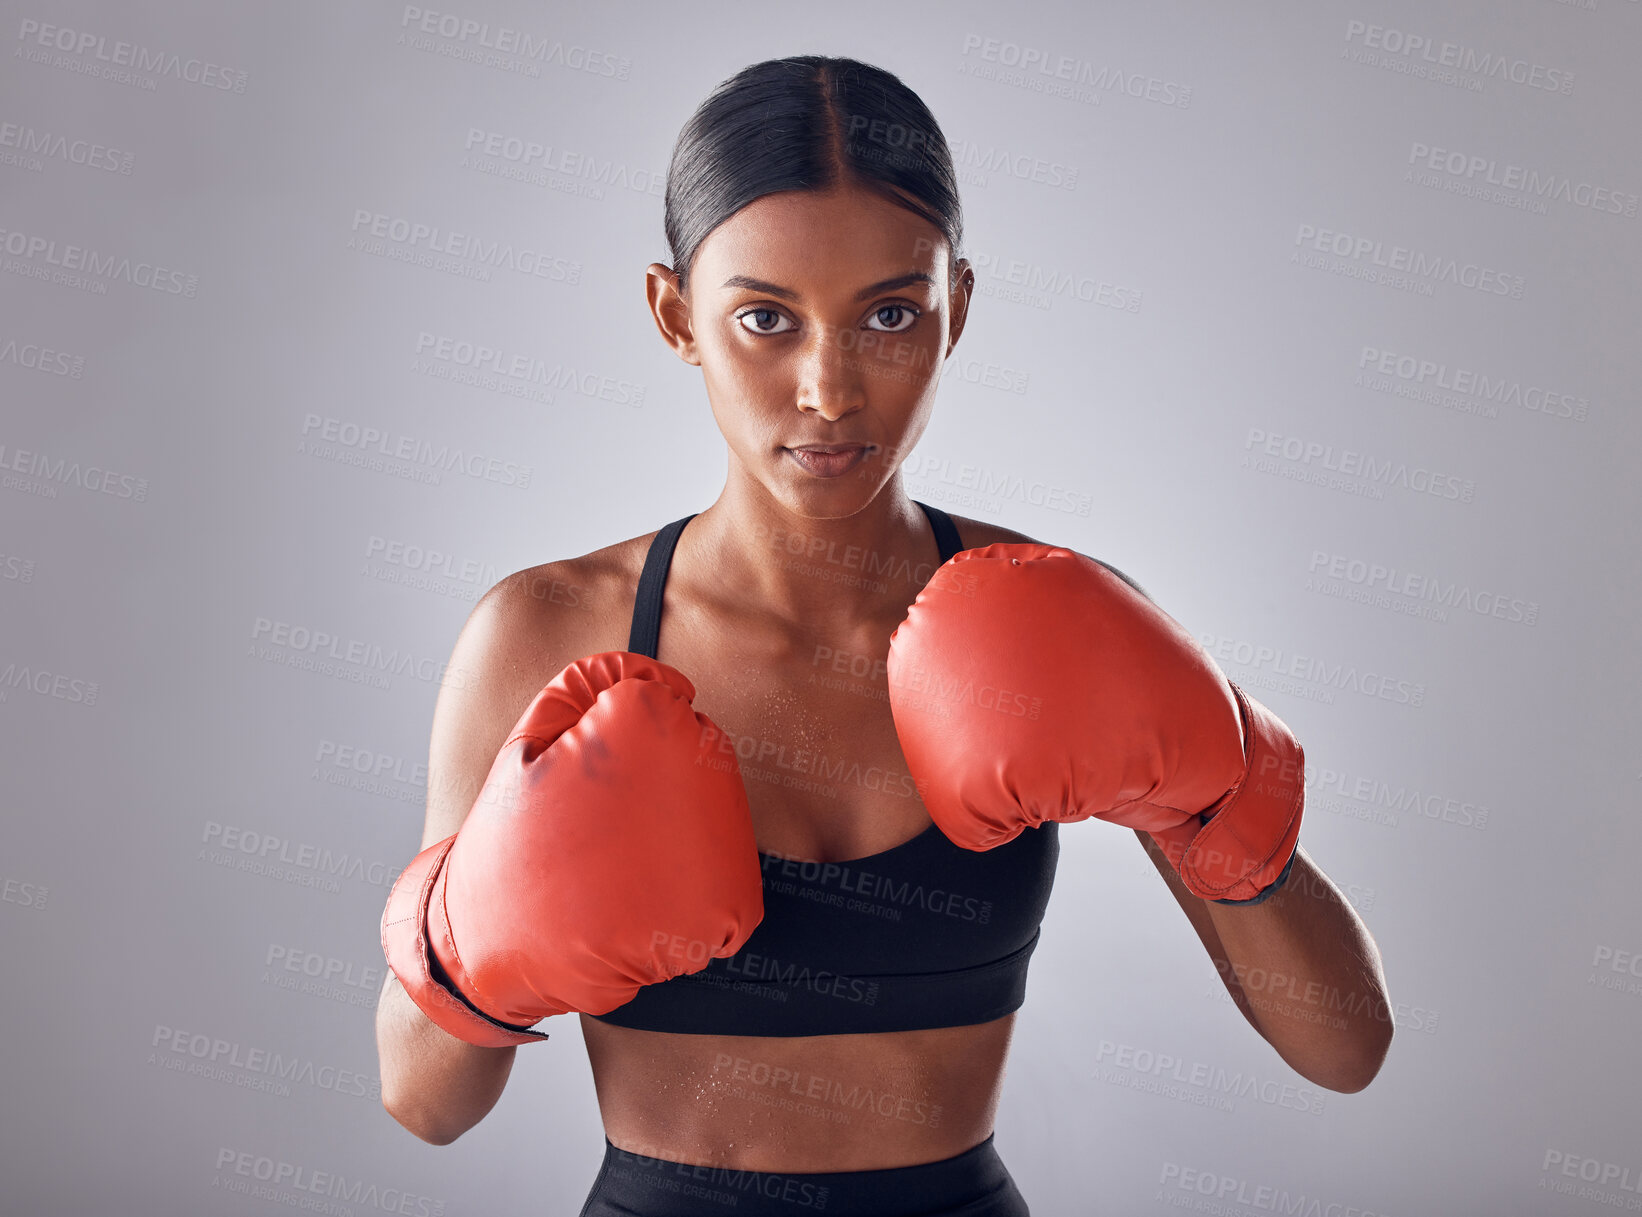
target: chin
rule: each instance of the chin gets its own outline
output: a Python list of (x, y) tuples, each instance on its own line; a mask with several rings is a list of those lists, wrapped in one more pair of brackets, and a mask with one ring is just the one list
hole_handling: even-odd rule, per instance
[[(868, 507), (883, 489), (886, 480), (879, 476), (865, 478), (853, 473), (839, 478), (825, 479), (800, 475), (796, 481), (790, 481), (774, 495), (789, 511), (804, 518), (820, 520), (849, 518)], [(882, 470), (874, 470), (874, 474), (881, 474)]]

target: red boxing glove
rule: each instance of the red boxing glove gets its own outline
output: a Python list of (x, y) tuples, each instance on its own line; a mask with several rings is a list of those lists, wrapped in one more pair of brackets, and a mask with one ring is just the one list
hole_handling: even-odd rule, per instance
[(721, 734), (709, 718), (692, 710), (695, 687), (674, 668), (631, 652), (606, 652), (571, 663), (536, 697), (512, 731), (460, 831), (420, 852), (397, 881), (383, 915), (382, 942), (388, 964), (418, 1007), (450, 1034), (475, 1045), (497, 1047), (547, 1038), (528, 1027), (546, 1016), (575, 1011), (602, 1015), (632, 999), (640, 987), (700, 969), (739, 950), (763, 917), (761, 866), (739, 766), (715, 746)]
[(1303, 750), (1280, 719), (1232, 685), (1188, 631), (1108, 568), (1068, 549), (1026, 544), (997, 544), (956, 554), (925, 585), (891, 639), (888, 668), (890, 702), (903, 752), (931, 817), (954, 843), (973, 850), (990, 849), (1045, 821), (1074, 822), (1093, 816), (1154, 834), (1190, 891), (1204, 899), (1242, 904), (1262, 900), (1286, 878), (1296, 849), (1304, 795)]

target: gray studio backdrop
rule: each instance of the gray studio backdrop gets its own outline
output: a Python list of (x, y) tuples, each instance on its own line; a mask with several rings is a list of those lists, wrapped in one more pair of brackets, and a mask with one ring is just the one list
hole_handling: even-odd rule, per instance
[(1638, 901), (1637, 428), (1642, 261), (1642, 5), (1633, 0), (1309, 4), (652, 6), (8, 3), (0, 6), (0, 730), (5, 762), (0, 1208), (11, 1214), (574, 1214), (598, 1164), (603, 1134), (575, 1019), (521, 1054), (500, 1107), (450, 1148), (423, 1145), (382, 1112), (373, 1035), (382, 902), (420, 838), (428, 731), (442, 665), (475, 599), (507, 572), (639, 534), (712, 501), (725, 464), (698, 375), (663, 348), (642, 302), (644, 264), (665, 259), (660, 191), (676, 131), (713, 84), (754, 60), (795, 53), (847, 53), (891, 68), (931, 104), (959, 158), (978, 296), (907, 481), (917, 497), (1107, 559), (1132, 574), (1305, 742), (1312, 775), (1302, 842), (1357, 906), (1383, 949), (1398, 1035), (1384, 1072), (1360, 1095), (1325, 1093), (1288, 1069), (1244, 1021), (1129, 832), (1092, 822), (1064, 832), (1060, 874), (1018, 1028), (995, 1135), (1035, 1213), (1573, 1214), (1642, 1208), (1642, 901)]

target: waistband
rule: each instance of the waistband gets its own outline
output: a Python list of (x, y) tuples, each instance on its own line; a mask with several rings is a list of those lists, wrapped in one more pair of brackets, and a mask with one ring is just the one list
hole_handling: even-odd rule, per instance
[(758, 1217), (867, 1214), (894, 1217), (1029, 1217), (1028, 1209), (989, 1135), (983, 1142), (951, 1158), (911, 1166), (845, 1172), (764, 1172), (684, 1163), (636, 1154), (616, 1147), (606, 1138), (605, 1158), (580, 1217), (725, 1217), (730, 1214)]

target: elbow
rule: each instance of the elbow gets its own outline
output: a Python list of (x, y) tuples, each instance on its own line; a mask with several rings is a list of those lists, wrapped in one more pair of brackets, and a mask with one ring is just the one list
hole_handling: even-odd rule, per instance
[(389, 1116), (397, 1123), (419, 1139), (431, 1145), (444, 1146), (455, 1142), (470, 1126), (458, 1126), (431, 1117), (426, 1109), (392, 1096), (385, 1089), (382, 1096), (382, 1106)]
[(465, 1130), (460, 1129), (444, 1130), (411, 1128), (408, 1124), (406, 1127), (421, 1140), (430, 1145), (437, 1146), (446, 1146), (451, 1144), (459, 1138)]
[(1353, 1094), (1366, 1089), (1379, 1073), (1389, 1052), (1394, 1033), (1390, 1020), (1373, 1024), (1371, 1033), (1355, 1051), (1340, 1054), (1324, 1074), (1311, 1079), (1318, 1085), (1338, 1093)]

